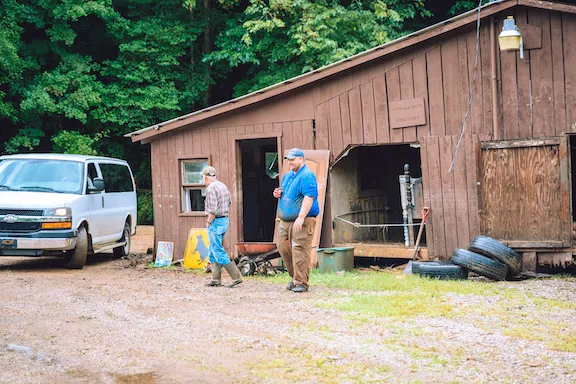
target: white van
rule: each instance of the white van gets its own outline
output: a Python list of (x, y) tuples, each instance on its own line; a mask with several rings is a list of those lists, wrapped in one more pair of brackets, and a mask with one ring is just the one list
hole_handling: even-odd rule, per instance
[(117, 257), (128, 255), (130, 248), (130, 236), (136, 233), (137, 203), (135, 183), (129, 165), (125, 161), (111, 158), (60, 154), (25, 154), (21, 155), (0, 156), (0, 256), (24, 256), (61, 255), (67, 257), (66, 267), (80, 269), (85, 265), (88, 254), (111, 250)]

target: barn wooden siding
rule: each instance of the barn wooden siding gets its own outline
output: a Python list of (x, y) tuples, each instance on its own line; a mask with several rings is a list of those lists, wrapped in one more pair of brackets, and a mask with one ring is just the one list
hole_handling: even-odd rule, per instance
[[(481, 28), (475, 90), (466, 126), (467, 135), (459, 152), (454, 173), (448, 173), (463, 118), (466, 111), (473, 74), (476, 43), (476, 29), (470, 26), (461, 29), (448, 38), (377, 63), (371, 67), (322, 85), (315, 99), (322, 101), (316, 105), (316, 148), (330, 149), (334, 160), (348, 145), (375, 145), (414, 142), (421, 142), (425, 204), (432, 208), (431, 220), (427, 226), (428, 247), (432, 257), (448, 258), (455, 247), (466, 247), (474, 236), (479, 235), (477, 178), (478, 172), (478, 141), (503, 140), (559, 136), (576, 130), (576, 16), (531, 8), (519, 7), (512, 12), (500, 15), (499, 20), (513, 14), (520, 28), (527, 23), (542, 29), (542, 48), (525, 51), (525, 62), (515, 52), (497, 52), (499, 132), (495, 136), (493, 130), (490, 53), (490, 31), (488, 20), (484, 20)], [(388, 102), (422, 96), (426, 101), (426, 125), (396, 129), (390, 129), (388, 117)], [(494, 28), (497, 35), (501, 29), (501, 23)]]
[[(470, 24), (447, 35), (437, 37), (307, 86), (304, 90), (312, 95), (314, 116), (307, 115), (295, 121), (259, 124), (251, 116), (245, 125), (214, 127), (213, 122), (209, 128), (200, 123), (161, 135), (151, 141), (156, 240), (174, 240), (177, 255), (183, 253), (188, 230), (193, 227), (205, 227), (205, 217), (180, 215), (180, 171), (177, 157), (207, 154), (234, 195), (229, 234), (225, 240), (228, 250), (238, 241), (235, 143), (235, 136), (257, 133), (282, 133), (282, 148), (330, 149), (333, 161), (350, 145), (378, 145), (400, 143), (420, 143), (422, 160), (425, 203), (432, 208), (431, 219), (426, 229), (431, 257), (447, 258), (456, 246), (465, 247), (471, 238), (479, 234), (477, 177), (478, 171), (478, 143), (482, 141), (527, 138), (552, 137), (576, 130), (576, 15), (525, 7), (518, 7), (495, 15), (500, 22), (495, 28), (496, 35), (500, 32), (502, 19), (513, 14), (519, 27), (527, 23), (542, 28), (542, 48), (525, 51), (525, 61), (520, 60), (517, 53), (497, 51), (497, 59), (499, 132), (494, 137), (492, 108), (489, 19), (483, 19), (480, 34), (476, 84), (473, 102), (467, 122), (467, 133), (457, 159), (454, 173), (447, 173), (463, 117), (466, 111), (473, 72), (476, 38), (475, 25)], [(426, 101), (426, 125), (391, 130), (388, 117), (388, 102), (422, 96)], [(328, 205), (323, 228), (330, 233), (330, 214)], [(293, 104), (294, 111), (309, 110), (308, 106)], [(269, 105), (258, 106), (264, 114)], [(238, 117), (243, 111), (232, 113)]]
[(234, 251), (233, 245), (238, 241), (238, 199), (236, 187), (237, 169), (235, 154), (235, 139), (244, 135), (263, 134), (282, 134), (282, 148), (290, 148), (295, 146), (307, 149), (314, 149), (313, 123), (311, 120), (216, 128), (203, 128), (183, 129), (168, 133), (151, 142), (151, 153), (152, 163), (155, 230), (156, 241), (173, 241), (175, 246), (175, 256), (183, 255), (188, 234), (190, 228), (204, 228), (207, 220), (204, 215), (181, 213), (181, 176), (179, 164), (179, 158), (188, 156), (209, 155), (211, 164), (217, 169), (219, 179), (229, 186), (232, 196), (232, 205), (230, 215), (230, 228), (225, 238), (225, 246), (230, 253)]

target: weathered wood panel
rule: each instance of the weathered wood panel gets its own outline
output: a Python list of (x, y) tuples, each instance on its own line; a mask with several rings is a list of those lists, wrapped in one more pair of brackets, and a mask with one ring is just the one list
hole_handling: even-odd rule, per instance
[[(429, 172), (430, 167), (428, 163), (428, 153), (429, 147), (425, 144), (424, 139), (425, 136), (420, 136), (420, 150), (422, 173), (422, 180), (423, 192), (424, 206), (431, 208), (432, 206), (430, 190), (431, 192), (431, 184)], [(432, 211), (425, 225), (426, 237), (426, 246), (428, 249), (430, 255), (435, 255), (434, 227), (432, 217)]]
[(479, 213), (478, 200), (478, 187), (477, 183), (478, 175), (478, 170), (479, 142), (478, 135), (465, 135), (463, 139), (466, 165), (466, 176), (468, 205), (470, 240), (472, 240), (475, 236), (480, 235)]
[(325, 101), (325, 103), (318, 105), (316, 111), (316, 138), (315, 147), (318, 149), (330, 149), (329, 136), (329, 126), (330, 110), (329, 103)]
[(427, 186), (429, 194), (429, 205), (431, 212), (429, 217), (433, 230), (432, 236), (426, 240), (429, 242), (434, 242), (432, 246), (434, 250), (433, 257), (436, 258), (446, 259), (448, 257), (446, 245), (446, 239), (444, 222), (443, 189), (440, 161), (439, 136), (430, 136), (424, 137), (421, 143), (427, 156), (426, 167), (422, 172), (428, 176), (428, 184)]
[(562, 16), (563, 46), (565, 79), (567, 127), (569, 132), (576, 132), (576, 69), (574, 63), (576, 63), (576, 16), (564, 14)]
[(340, 155), (344, 148), (343, 144), (342, 131), (342, 120), (340, 108), (340, 101), (339, 97), (335, 97), (329, 101), (330, 118), (329, 120), (331, 148), (331, 158), (334, 159)]
[(481, 29), (480, 36), (480, 49), (481, 55), (479, 59), (482, 70), (480, 80), (481, 78), (483, 117), (482, 129), (479, 133), (481, 140), (490, 140), (493, 135), (493, 105), (491, 87), (492, 78), (491, 69), (490, 50), (491, 52), (490, 37), (490, 31), (489, 22)]
[(530, 54), (530, 63), (532, 75), (532, 100), (534, 112), (533, 118), (534, 122), (533, 137), (539, 137), (554, 136), (555, 132), (554, 121), (553, 89), (552, 66), (552, 61), (549, 12), (545, 12), (538, 10), (529, 10), (528, 15), (529, 24), (538, 27), (542, 28), (542, 48), (532, 50)]
[[(470, 92), (470, 87), (468, 61), (467, 36), (469, 33), (464, 33), (457, 37), (458, 61), (458, 70), (457, 74), (459, 94), (460, 114), (460, 122), (458, 130), (455, 134), (459, 133), (467, 111)], [(466, 129), (470, 129), (471, 121), (471, 116), (469, 115), (466, 121)]]
[[(518, 100), (518, 80), (516, 74), (518, 52), (513, 52), (500, 52), (500, 71), (499, 76), (501, 84), (502, 122), (503, 139), (514, 139), (519, 137), (518, 117), (519, 113)], [(501, 30), (503, 21), (498, 24), (497, 31)]]
[(286, 149), (290, 149), (295, 147), (293, 137), (294, 133), (292, 127), (292, 122), (285, 122), (283, 123), (282, 124), (282, 139), (283, 147)]
[(561, 209), (566, 208), (570, 211), (569, 207), (563, 207), (562, 200), (560, 153), (558, 145), (546, 145), (537, 147), (527, 147), (492, 149), (483, 149), (481, 159), (481, 179), (482, 233), (499, 239), (532, 241), (545, 240), (564, 240), (563, 218), (565, 214)]
[(294, 147), (302, 148), (303, 142), (303, 138), (302, 121), (294, 121), (292, 124), (293, 130), (294, 132), (293, 137), (293, 141)]
[[(474, 92), (472, 96), (472, 103), (471, 108), (467, 122), (467, 134), (477, 134), (482, 132), (483, 118), (482, 79), (482, 72), (480, 42), (478, 39), (478, 48), (475, 46), (477, 45), (476, 32), (474, 31), (467, 34), (466, 38), (466, 42), (468, 57), (468, 79), (470, 86), (474, 85)], [(474, 80), (474, 69), (476, 72), (476, 77)]]
[(305, 120), (302, 124), (303, 138), (302, 149), (315, 149), (314, 142), (314, 134), (313, 129), (314, 131), (313, 125), (315, 123), (311, 120)]
[[(470, 241), (470, 225), (469, 218), (470, 214), (469, 209), (468, 192), (467, 173), (469, 172), (466, 167), (467, 166), (465, 141), (463, 135), (460, 148), (455, 158), (453, 171), (454, 185), (454, 191), (456, 218), (457, 232), (457, 246), (461, 248), (466, 248)], [(454, 151), (458, 144), (458, 136), (452, 136), (452, 151)]]
[[(403, 64), (399, 67), (400, 87), (401, 100), (410, 99), (414, 98), (414, 79), (412, 65), (412, 61)], [(416, 128), (415, 126), (411, 126), (402, 128), (403, 132), (403, 140), (406, 142), (415, 142), (417, 139)]]
[[(373, 144), (377, 143), (376, 124), (375, 116), (374, 95), (372, 81), (369, 81), (361, 85), (360, 89), (361, 93), (361, 97), (362, 115), (363, 122), (364, 142), (366, 144)], [(338, 156), (335, 152), (333, 156)]]
[[(518, 59), (516, 69), (517, 73), (518, 95), (518, 122), (519, 138), (527, 138), (532, 137), (533, 127), (533, 105), (531, 96), (532, 94), (531, 69), (530, 62), (530, 51), (526, 50), (524, 53), (525, 60), (523, 61)], [(528, 23), (526, 8), (519, 8), (516, 12), (516, 18), (518, 27), (521, 28)]]
[(458, 225), (460, 224), (456, 208), (456, 200), (454, 182), (454, 174), (449, 171), (453, 153), (452, 140), (451, 136), (439, 137), (440, 163), (440, 170), (442, 185), (442, 195), (444, 215), (444, 222), (446, 242), (446, 249), (447, 255), (451, 255), (453, 251), (458, 245)]
[(360, 89), (359, 87), (355, 87), (348, 92), (350, 113), (352, 144), (363, 144), (364, 142), (363, 126), (362, 115), (362, 106), (361, 102)]
[[(398, 68), (394, 68), (386, 73), (386, 82), (388, 99), (388, 103), (394, 101), (401, 100), (401, 94), (400, 85), (399, 72)], [(403, 142), (403, 128), (390, 128), (390, 141), (396, 143)]]
[(443, 78), (444, 100), (444, 109), (446, 124), (446, 134), (451, 135), (458, 134), (461, 125), (460, 92), (458, 78), (459, 64), (457, 39), (454, 38), (445, 42), (441, 47), (441, 54)]
[(564, 65), (562, 26), (561, 14), (553, 11), (550, 15), (551, 29), (551, 46), (552, 54), (553, 76), (554, 100), (555, 132), (556, 135), (561, 135), (567, 132), (566, 121), (566, 105), (564, 79), (565, 78)]
[(429, 98), (428, 95), (428, 85), (426, 61), (426, 54), (420, 54), (414, 58), (412, 67), (413, 67), (414, 96), (415, 97), (424, 97), (424, 106), (425, 110), (426, 124), (422, 125), (416, 127), (417, 134), (417, 138), (430, 135), (430, 109), (428, 103)]
[(433, 49), (426, 54), (427, 66), (427, 72), (429, 88), (429, 95), (430, 125), (431, 135), (436, 136), (443, 136), (446, 132), (444, 112), (444, 98), (442, 82), (443, 82), (443, 76), (441, 56), (441, 49), (439, 47)]
[(342, 143), (344, 148), (345, 148), (352, 143), (350, 113), (349, 101), (347, 93), (344, 93), (338, 96), (341, 115), (342, 127)]
[(388, 143), (390, 142), (390, 135), (388, 115), (388, 106), (386, 85), (385, 74), (380, 74), (373, 79), (373, 83), (375, 104), (376, 123), (377, 131), (377, 142), (381, 144)]

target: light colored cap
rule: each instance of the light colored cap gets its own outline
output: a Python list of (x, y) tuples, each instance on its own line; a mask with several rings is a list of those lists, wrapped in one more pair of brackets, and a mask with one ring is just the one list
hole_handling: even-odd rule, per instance
[(293, 159), (297, 157), (301, 157), (304, 158), (304, 153), (301, 149), (297, 148), (293, 148), (289, 150), (287, 154), (284, 158), (287, 159)]
[(216, 176), (216, 170), (214, 167), (210, 166), (205, 166), (201, 173), (202, 176), (207, 176), (212, 177)]

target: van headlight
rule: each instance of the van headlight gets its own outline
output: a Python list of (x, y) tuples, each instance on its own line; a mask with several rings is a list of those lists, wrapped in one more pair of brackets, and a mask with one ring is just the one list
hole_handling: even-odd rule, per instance
[(45, 219), (42, 223), (42, 229), (72, 229), (72, 213), (71, 208), (54, 208), (52, 209), (46, 209), (44, 213)]
[(51, 209), (46, 209), (44, 215), (47, 216), (55, 216), (59, 217), (72, 216), (71, 208), (55, 208)]

